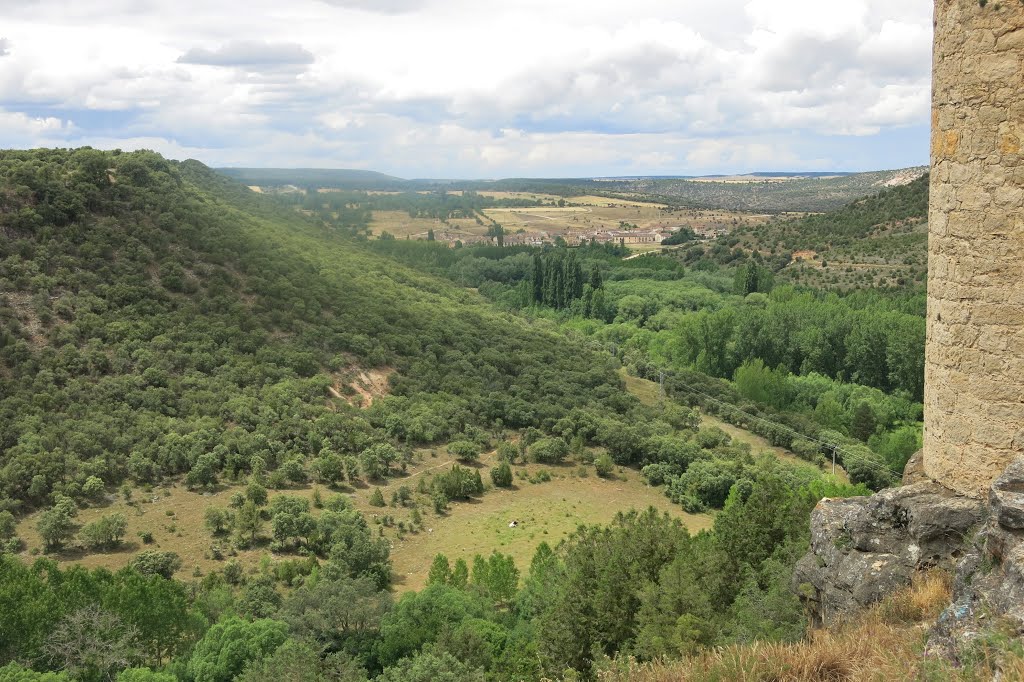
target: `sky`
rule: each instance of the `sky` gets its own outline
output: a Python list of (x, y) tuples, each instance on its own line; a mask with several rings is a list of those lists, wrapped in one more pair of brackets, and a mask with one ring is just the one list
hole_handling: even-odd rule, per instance
[(77, 147), (152, 149), (174, 159), (194, 158), (213, 166), (362, 168), (413, 178), (584, 177), (634, 175), (689, 175), (789, 170), (875, 170), (927, 164), (932, 23), (929, 0), (405, 0), (0, 0), (0, 148)]

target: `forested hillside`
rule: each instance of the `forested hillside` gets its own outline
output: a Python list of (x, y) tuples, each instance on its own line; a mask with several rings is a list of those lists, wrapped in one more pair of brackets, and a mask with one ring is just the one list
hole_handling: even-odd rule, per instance
[(771, 221), (755, 227), (743, 226), (708, 243), (687, 246), (674, 253), (686, 263), (695, 266), (704, 259), (725, 266), (752, 254), (779, 272), (779, 279), (809, 286), (843, 290), (862, 288), (895, 288), (907, 290), (923, 287), (927, 270), (927, 224), (929, 175), (925, 174), (906, 185), (888, 188), (825, 213)]
[[(325, 443), (341, 451), (358, 451), (386, 437), (409, 443), (446, 441), (470, 426), (486, 427), (498, 419), (510, 428), (549, 425), (575, 407), (610, 415), (631, 406), (606, 361), (579, 346), (540, 332), (511, 317), (491, 313), (468, 293), (370, 254), (233, 185), (194, 161), (176, 165), (149, 153), (113, 155), (83, 149), (75, 152), (6, 152), (0, 159), (3, 194), (0, 256), (2, 400), (0, 489), (11, 504), (41, 505), (55, 489), (76, 498), (90, 475), (114, 485), (129, 476), (142, 482), (191, 471), (201, 458), (212, 475), (248, 473), (250, 456), (258, 449), (271, 468), (289, 459), (319, 452)], [(394, 368), (393, 397), (364, 413), (329, 395), (329, 389), (351, 393), (345, 378), (352, 366)]]

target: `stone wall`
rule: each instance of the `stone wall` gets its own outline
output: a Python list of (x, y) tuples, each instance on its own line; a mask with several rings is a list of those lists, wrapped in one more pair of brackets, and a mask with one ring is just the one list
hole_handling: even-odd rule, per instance
[(1024, 0), (935, 0), (935, 18), (929, 231), (928, 325), (926, 353), (924, 467), (927, 476), (963, 494), (980, 497), (1015, 456), (1024, 452), (1024, 153)]

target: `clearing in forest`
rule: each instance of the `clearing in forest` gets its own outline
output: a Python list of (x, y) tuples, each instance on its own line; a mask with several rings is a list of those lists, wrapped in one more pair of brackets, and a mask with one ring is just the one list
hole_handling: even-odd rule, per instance
[[(492, 451), (470, 466), (479, 470), (488, 488), (483, 496), (467, 501), (452, 501), (444, 515), (435, 514), (428, 495), (413, 493), (423, 522), (419, 530), (399, 532), (398, 521), (411, 528), (412, 506), (373, 507), (368, 500), (378, 486), (387, 501), (403, 485), (415, 491), (420, 479), (450, 468), (455, 462), (442, 447), (420, 450), (408, 471), (378, 484), (360, 483), (340, 489), (365, 516), (373, 532), (390, 540), (395, 590), (401, 592), (423, 588), (434, 556), (443, 552), (452, 561), (462, 557), (470, 564), (475, 553), (487, 556), (494, 550), (511, 555), (524, 574), (536, 549), (542, 541), (554, 546), (581, 524), (608, 524), (618, 511), (643, 510), (652, 506), (681, 520), (693, 534), (712, 525), (712, 516), (687, 514), (665, 497), (662, 489), (650, 487), (636, 470), (618, 468), (613, 479), (597, 478), (593, 467), (567, 463), (559, 466), (532, 464), (514, 465), (514, 483), (511, 489), (496, 489), (490, 484), (489, 471), (497, 462)], [(184, 561), (177, 577), (200, 576), (223, 568), (227, 559), (237, 559), (249, 573), (256, 572), (264, 554), (274, 561), (298, 557), (294, 554), (272, 554), (268, 541), (252, 549), (234, 550), (229, 537), (214, 538), (203, 524), (207, 507), (226, 508), (233, 493), (244, 491), (244, 485), (225, 485), (208, 492), (188, 490), (179, 482), (145, 491), (134, 489), (131, 503), (112, 495), (102, 504), (81, 509), (75, 521), (80, 526), (117, 511), (127, 517), (128, 531), (120, 548), (111, 552), (86, 552), (72, 548), (48, 556), (60, 563), (117, 569), (127, 565), (136, 553), (148, 549), (176, 552)], [(36, 529), (39, 513), (23, 518), (16, 531), (26, 544), (22, 559), (28, 562), (41, 555), (42, 542)], [(269, 491), (269, 496), (290, 495), (312, 500), (316, 489), (324, 499), (337, 493), (322, 485), (310, 484)], [(540, 470), (547, 470), (551, 480), (536, 483)], [(152, 544), (142, 544), (140, 533), (151, 533)], [(383, 525), (384, 516), (392, 517), (392, 525)], [(512, 520), (519, 522), (516, 528), (508, 528)], [(270, 524), (265, 524), (264, 534), (269, 536)]]

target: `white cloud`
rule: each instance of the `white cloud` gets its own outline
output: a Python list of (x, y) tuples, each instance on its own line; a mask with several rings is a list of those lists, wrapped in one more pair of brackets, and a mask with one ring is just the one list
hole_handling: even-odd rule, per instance
[(375, 13), (390, 14), (400, 14), (415, 11), (425, 5), (425, 0), (323, 0), (329, 4), (339, 7)]
[(305, 65), (314, 62), (314, 55), (297, 43), (272, 43), (257, 41), (232, 41), (218, 48), (193, 47), (177, 59), (177, 63), (216, 66), (235, 66), (260, 67), (290, 65)]
[[(72, 122), (53, 117), (34, 117), (21, 112), (4, 110), (0, 107), (0, 146), (49, 146), (55, 144), (76, 132), (76, 128)], [(24, 140), (32, 141), (29, 145), (19, 144)]]
[[(929, 0), (851, 0), (839, 4), (808, 0), (719, 0), (714, 3), (632, 0), (625, 14), (620, 0), (509, 0), (499, 4), (462, 0), (230, 0), (213, 4), (202, 0), (127, 0), (0, 2), (6, 18), (0, 43), (0, 100), (30, 121), (60, 120), (62, 144), (139, 139), (213, 163), (374, 167), (418, 176), (635, 173), (677, 173), (737, 170), (731, 166), (845, 167), (863, 156), (864, 145), (903, 128), (927, 126), (931, 26)], [(38, 145), (41, 136), (22, 123), (4, 131), (5, 145)], [(925, 142), (903, 150), (906, 166), (927, 159)], [(822, 137), (830, 139), (828, 158), (814, 149)]]

